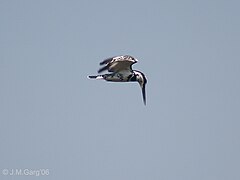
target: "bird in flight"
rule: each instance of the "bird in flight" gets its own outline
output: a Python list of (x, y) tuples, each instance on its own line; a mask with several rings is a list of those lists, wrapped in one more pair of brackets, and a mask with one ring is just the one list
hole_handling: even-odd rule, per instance
[(135, 70), (132, 69), (132, 65), (138, 62), (139, 61), (135, 58), (129, 55), (120, 55), (122, 56), (117, 56), (105, 59), (100, 64), (102, 67), (98, 71), (98, 73), (100, 73), (107, 70), (108, 72), (112, 72), (110, 74), (96, 75), (88, 76), (88, 78), (93, 79), (102, 79), (107, 81), (116, 82), (138, 82), (140, 86), (142, 91), (143, 101), (146, 106), (146, 93), (145, 88), (147, 81), (146, 77), (145, 76), (142, 72)]

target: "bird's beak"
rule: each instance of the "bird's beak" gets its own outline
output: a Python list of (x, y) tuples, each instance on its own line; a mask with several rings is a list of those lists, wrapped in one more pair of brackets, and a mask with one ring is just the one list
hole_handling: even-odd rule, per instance
[(146, 84), (145, 83), (141, 83), (139, 82), (141, 89), (142, 89), (142, 93), (144, 105), (146, 105), (146, 95), (145, 86)]
[(142, 88), (142, 93), (144, 105), (146, 105), (146, 96), (145, 87), (145, 83)]

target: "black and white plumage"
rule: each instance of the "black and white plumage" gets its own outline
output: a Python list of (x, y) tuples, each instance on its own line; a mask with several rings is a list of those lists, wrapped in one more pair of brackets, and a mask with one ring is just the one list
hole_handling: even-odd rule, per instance
[(112, 72), (111, 74), (107, 74), (91, 76), (87, 76), (91, 79), (103, 79), (107, 81), (118, 82), (132, 82), (137, 81), (139, 84), (142, 90), (143, 101), (146, 106), (146, 93), (145, 88), (147, 81), (146, 77), (145, 76), (142, 72), (135, 70), (132, 69), (132, 65), (138, 62), (139, 61), (135, 58), (129, 55), (123, 55), (121, 56), (117, 56), (113, 57), (103, 60), (100, 64), (102, 67), (98, 70), (98, 74), (106, 70), (108, 70), (108, 72)]

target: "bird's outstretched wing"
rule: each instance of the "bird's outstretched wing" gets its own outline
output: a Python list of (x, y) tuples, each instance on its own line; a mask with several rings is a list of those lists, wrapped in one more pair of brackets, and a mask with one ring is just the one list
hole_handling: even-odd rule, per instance
[(110, 72), (118, 72), (122, 71), (127, 70), (132, 72), (132, 65), (135, 63), (137, 63), (137, 59), (134, 58), (134, 57), (127, 55), (123, 55), (125, 56), (117, 56), (106, 59), (99, 64), (101, 65), (105, 65), (105, 66), (99, 69), (98, 73), (100, 73), (106, 70), (108, 70)]

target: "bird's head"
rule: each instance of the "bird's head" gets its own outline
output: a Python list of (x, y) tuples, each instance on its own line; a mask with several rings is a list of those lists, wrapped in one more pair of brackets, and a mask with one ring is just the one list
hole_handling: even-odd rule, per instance
[(134, 74), (136, 79), (136, 82), (137, 80), (140, 85), (142, 89), (143, 87), (143, 85), (144, 87), (147, 82), (147, 80), (145, 76), (142, 72), (134, 70)]

